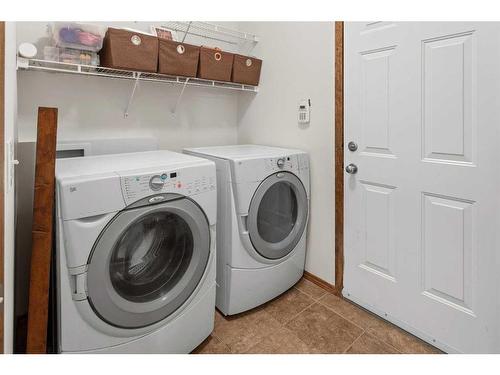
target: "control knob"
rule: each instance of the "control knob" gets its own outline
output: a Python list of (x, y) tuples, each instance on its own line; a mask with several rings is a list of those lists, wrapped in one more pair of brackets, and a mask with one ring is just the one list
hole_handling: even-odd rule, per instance
[(164, 181), (161, 177), (160, 175), (156, 175), (150, 178), (149, 185), (152, 190), (155, 191), (161, 190), (163, 187), (165, 182)]
[(277, 165), (279, 168), (283, 168), (285, 165), (285, 159), (283, 158), (279, 158), (277, 161)]

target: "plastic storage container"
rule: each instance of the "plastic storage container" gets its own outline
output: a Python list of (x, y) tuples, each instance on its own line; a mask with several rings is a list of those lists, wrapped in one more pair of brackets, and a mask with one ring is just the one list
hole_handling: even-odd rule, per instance
[(57, 47), (49, 46), (45, 46), (44, 49), (44, 60), (58, 62), (59, 60), (59, 48)]
[(199, 47), (179, 42), (159, 38), (159, 57), (158, 72), (164, 74), (177, 76), (196, 77), (199, 58)]
[(89, 24), (72, 22), (54, 22), (52, 25), (52, 38), (54, 46), (64, 48), (70, 48), (96, 52), (100, 51), (103, 45), (103, 41), (106, 30), (106, 27), (93, 24)]
[(44, 60), (51, 61), (84, 65), (99, 66), (99, 57), (96, 52), (81, 50), (72, 49), (66, 48), (60, 48), (56, 47), (46, 46), (44, 49)]
[(99, 66), (99, 57), (96, 52), (82, 50), (78, 50), (65, 48), (61, 48), (59, 51), (59, 62), (79, 64), (86, 65)]

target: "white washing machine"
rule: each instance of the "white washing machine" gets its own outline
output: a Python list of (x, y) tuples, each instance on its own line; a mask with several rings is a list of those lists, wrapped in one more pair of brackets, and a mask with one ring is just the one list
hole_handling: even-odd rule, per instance
[(218, 192), (217, 245), (217, 293), (216, 304), (219, 310), (227, 315), (239, 313), (260, 305), (283, 293), (295, 284), (303, 274), (306, 250), (306, 230), (309, 213), (310, 184), (309, 179), (309, 158), (307, 153), (296, 150), (253, 145), (228, 146), (184, 149), (185, 153), (210, 159), (216, 163)]
[(60, 352), (127, 353), (189, 353), (213, 331), (215, 303), (215, 270), (216, 177), (214, 163), (208, 160), (169, 151), (151, 151), (145, 152), (83, 157), (56, 160), (57, 196), (57, 240), (58, 344)]

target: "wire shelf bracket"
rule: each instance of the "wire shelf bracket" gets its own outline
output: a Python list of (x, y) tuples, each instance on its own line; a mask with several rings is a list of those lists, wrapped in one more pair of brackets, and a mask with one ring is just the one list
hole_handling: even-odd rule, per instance
[(139, 84), (140, 76), (141, 76), (141, 72), (137, 72), (139, 73), (136, 73), (136, 76), (132, 91), (129, 97), (129, 99), (126, 107), (124, 113), (124, 117), (127, 118), (129, 114), (129, 110), (131, 105), (136, 91)]
[(171, 111), (172, 114), (175, 114), (179, 106), (183, 95), (187, 85), (188, 85), (190, 78), (186, 78), (186, 79), (183, 85), (180, 93), (174, 106)]

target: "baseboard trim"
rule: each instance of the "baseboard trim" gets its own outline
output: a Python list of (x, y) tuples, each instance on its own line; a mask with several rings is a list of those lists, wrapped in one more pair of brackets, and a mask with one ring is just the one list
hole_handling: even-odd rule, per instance
[(340, 296), (335, 286), (329, 283), (317, 276), (307, 271), (304, 271), (304, 278), (308, 280), (329, 292), (334, 294), (335, 295)]

